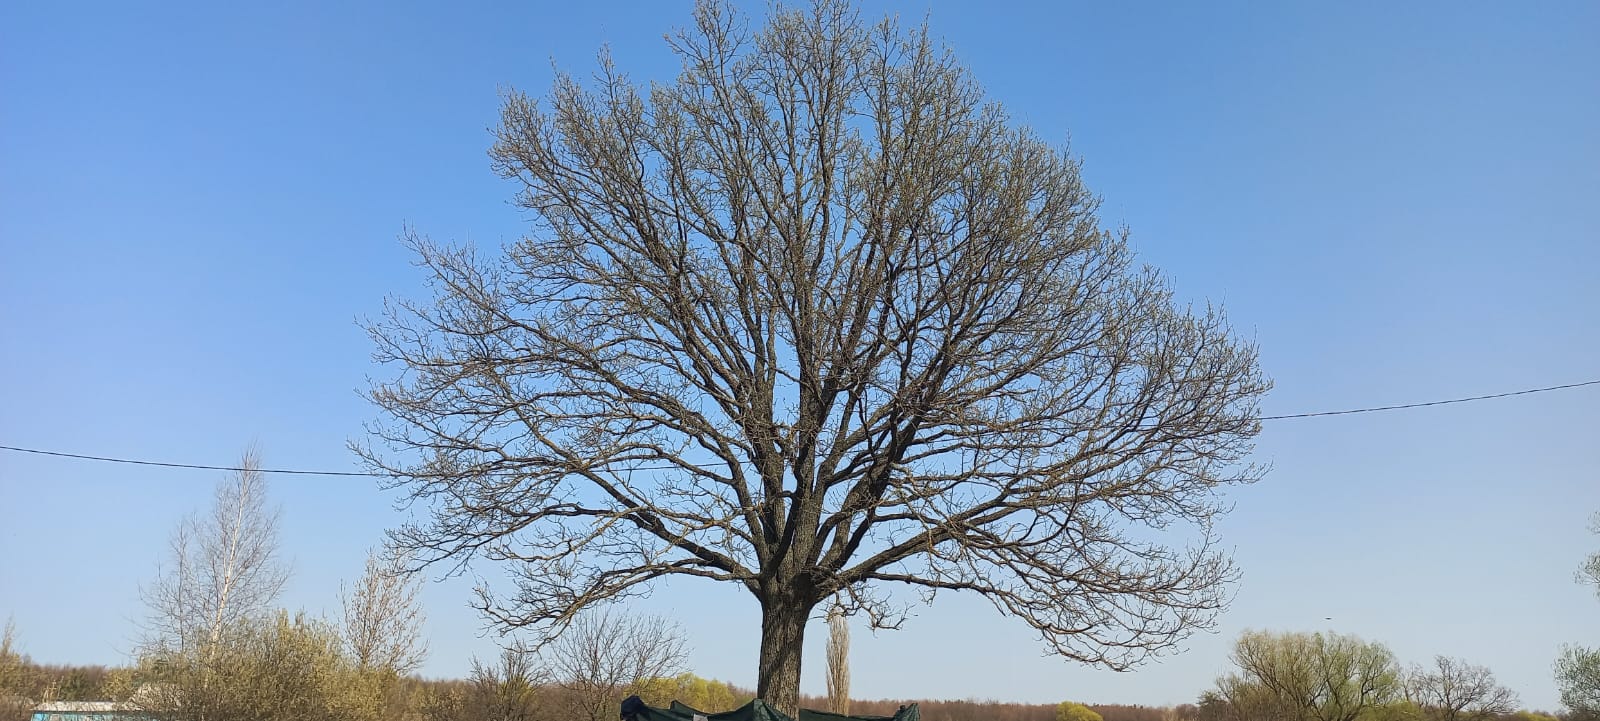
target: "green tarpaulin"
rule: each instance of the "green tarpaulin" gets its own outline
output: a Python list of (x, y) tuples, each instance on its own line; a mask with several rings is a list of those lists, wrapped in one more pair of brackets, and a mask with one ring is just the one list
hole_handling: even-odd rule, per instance
[[(623, 721), (796, 721), (788, 716), (757, 699), (735, 710), (718, 713), (704, 713), (676, 701), (667, 708), (656, 708), (647, 706), (636, 696), (623, 701), (621, 717)], [(852, 716), (801, 708), (798, 721), (920, 721), (920, 713), (916, 703), (901, 707), (894, 716)]]

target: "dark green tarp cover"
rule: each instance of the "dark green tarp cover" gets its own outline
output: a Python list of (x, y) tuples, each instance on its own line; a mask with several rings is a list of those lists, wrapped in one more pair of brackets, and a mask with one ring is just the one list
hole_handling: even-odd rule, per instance
[[(637, 697), (631, 697), (622, 703), (622, 721), (697, 721), (696, 716), (704, 717), (708, 721), (796, 721), (759, 699), (754, 700), (744, 706), (734, 710), (720, 713), (703, 713), (675, 700), (668, 709), (645, 706)], [(901, 707), (894, 716), (856, 716), (836, 714), (819, 710), (801, 709), (798, 721), (920, 721), (920, 712), (916, 703)]]

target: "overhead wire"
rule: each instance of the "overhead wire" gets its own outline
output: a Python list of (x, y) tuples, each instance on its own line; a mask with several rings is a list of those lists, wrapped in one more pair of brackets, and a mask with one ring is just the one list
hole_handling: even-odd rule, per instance
[[(199, 470), (238, 472), (248, 470), (270, 474), (326, 476), (333, 477), (397, 477), (393, 473), (353, 471), (333, 471), (300, 469), (258, 468), (248, 469), (244, 467), (156, 461), (74, 453), (6, 445), (0, 445), (0, 450), (73, 459), (125, 464)], [(1372, 413), (1479, 401), (1569, 389), (1600, 384), (1600, 379), (1500, 393), (1413, 403), (1265, 416), (1260, 417), (1260, 421), (1268, 421)], [(679, 466), (667, 466), (638, 467), (630, 470), (671, 470)]]
[(1378, 406), (1343, 410), (1310, 412), (1260, 417), (1261, 421), (1356, 414), (1453, 404), (1531, 394), (1600, 384), (1600, 379), (1589, 381), (1493, 394), (1443, 400), (1384, 406)]
[(235, 472), (249, 470), (261, 473), (328, 476), (388, 477), (392, 474), (370, 472), (251, 468), (186, 463), (166, 462), (101, 456), (1, 445), (0, 450), (75, 459), (127, 464), (187, 469), (227, 471)]

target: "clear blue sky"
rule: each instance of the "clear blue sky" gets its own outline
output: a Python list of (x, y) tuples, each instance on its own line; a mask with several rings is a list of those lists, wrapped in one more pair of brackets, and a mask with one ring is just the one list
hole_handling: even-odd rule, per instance
[[(498, 245), (523, 229), (485, 155), (502, 87), (544, 91), (551, 64), (586, 73), (603, 42), (636, 79), (668, 79), (676, 69), (660, 36), (689, 19), (689, 0), (605, 9), (574, 3), (3, 3), (0, 24), (0, 445), (223, 464), (257, 440), (271, 465), (355, 469), (345, 445), (375, 413), (356, 393), (375, 369), (357, 319), (376, 312), (386, 294), (422, 297), (420, 278), (395, 238), (406, 222), (434, 236)], [(1110, 224), (1127, 223), (1143, 258), (1170, 273), (1184, 297), (1222, 302), (1241, 331), (1256, 338), (1276, 388), (1264, 407), (1271, 414), (1468, 395), (1600, 378), (1600, 3), (935, 3), (869, 3), (865, 12), (928, 19), (1017, 118), (1078, 152)], [(1218, 634), (1196, 637), (1186, 652), (1127, 675), (1089, 670), (1044, 657), (1030, 632), (969, 599), (945, 596), (896, 633), (856, 635), (855, 688), (859, 696), (1161, 703), (1190, 701), (1224, 668), (1227, 643), (1242, 627), (1350, 632), (1387, 643), (1407, 663), (1446, 653), (1488, 665), (1532, 707), (1556, 707), (1550, 664), (1562, 641), (1600, 642), (1600, 602), (1571, 579), (1582, 556), (1600, 545), (1584, 526), (1600, 505), (1600, 386), (1572, 391), (1407, 412), (1269, 423), (1257, 451), (1275, 469), (1262, 484), (1238, 490), (1223, 530), (1245, 574)], [(138, 582), (150, 576), (174, 521), (205, 502), (216, 475), (0, 454), (0, 614), (14, 614), (27, 651), (45, 662), (120, 662), (133, 634)], [(386, 494), (362, 479), (277, 478), (292, 578), (285, 605), (331, 612), (339, 579), (358, 573), (363, 550), (403, 517)], [(690, 633), (698, 673), (753, 685), (757, 611), (742, 591), (688, 582), (662, 587), (642, 609), (675, 615)], [(430, 586), (431, 675), (463, 674), (470, 655), (489, 649), (460, 580)], [(820, 633), (803, 683), (821, 691)]]

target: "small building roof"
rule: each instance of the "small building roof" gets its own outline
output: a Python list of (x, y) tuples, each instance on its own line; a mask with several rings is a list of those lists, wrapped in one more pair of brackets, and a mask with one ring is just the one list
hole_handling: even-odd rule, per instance
[(39, 704), (32, 709), (36, 713), (97, 713), (136, 710), (132, 704), (109, 701), (60, 701)]

